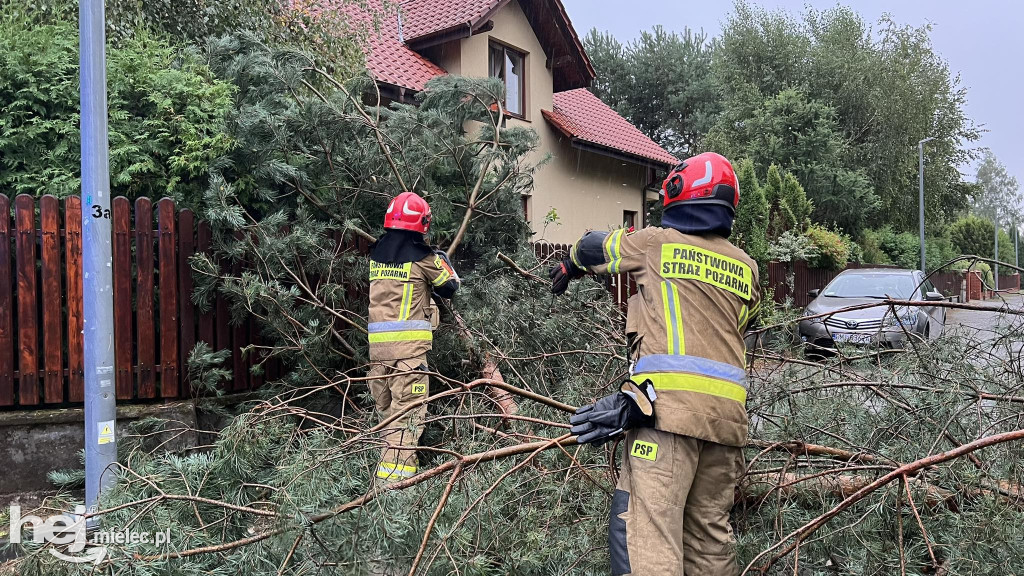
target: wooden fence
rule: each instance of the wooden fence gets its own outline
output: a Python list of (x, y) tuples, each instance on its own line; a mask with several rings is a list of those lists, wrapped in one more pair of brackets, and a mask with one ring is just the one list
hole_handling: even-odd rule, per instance
[[(638, 289), (636, 282), (629, 273), (620, 273), (604, 278), (604, 283), (613, 299), (625, 313), (629, 297), (637, 293)], [(534, 243), (535, 255), (542, 261), (552, 264), (567, 257), (572, 246), (568, 244)]]
[[(768, 266), (768, 286), (774, 289), (775, 301), (780, 304), (786, 301), (787, 296), (791, 296), (793, 305), (802, 307), (807, 305), (812, 299), (807, 293), (811, 290), (823, 288), (842, 271), (836, 271), (811, 268), (803, 260), (793, 264), (794, 280), (794, 289), (790, 292), (787, 281), (787, 263), (771, 262)], [(974, 299), (982, 299), (990, 296), (991, 292), (982, 289), (980, 283), (980, 274), (976, 276), (978, 286), (974, 288), (966, 282), (964, 273), (956, 271), (940, 271), (929, 278), (939, 291), (948, 297), (956, 297), (965, 302)], [(1019, 274), (1010, 276), (1000, 276), (1000, 290), (1018, 290), (1020, 286)], [(847, 269), (870, 268), (898, 268), (894, 266), (850, 263)]]
[[(187, 209), (178, 211), (170, 198), (153, 204), (148, 198), (138, 198), (133, 207), (125, 197), (114, 198), (111, 208), (113, 264), (115, 374), (116, 397), (123, 401), (186, 397), (192, 394), (185, 361), (198, 340), (207, 342), (213, 349), (230, 349), (233, 380), (225, 386), (226, 391), (242, 391), (260, 386), (264, 377), (277, 377), (281, 368), (273, 359), (264, 363), (265, 372), (250, 370), (262, 358), (256, 353), (244, 354), (245, 348), (259, 340), (253, 320), (232, 324), (226, 300), (219, 294), (211, 310), (204, 313), (192, 303), (193, 279), (189, 257), (211, 249), (211, 228)], [(77, 196), (60, 201), (52, 196), (34, 197), (22, 194), (13, 200), (13, 225), (9, 198), (0, 194), (0, 409), (82, 403), (84, 378), (81, 244), (82, 240), (81, 203)]]
[[(190, 209), (178, 210), (170, 198), (153, 203), (147, 198), (138, 198), (133, 205), (123, 196), (113, 199), (111, 210), (112, 228), (116, 397), (123, 401), (143, 401), (191, 396), (194, 392), (187, 373), (187, 357), (197, 342), (207, 342), (213, 350), (230, 349), (233, 380), (225, 385), (225, 392), (248, 391), (281, 374), (279, 362), (261, 356), (256, 322), (250, 318), (232, 323), (227, 300), (218, 293), (210, 310), (203, 312), (192, 303), (193, 273), (189, 260), (194, 254), (211, 252), (212, 232), (207, 222), (198, 222)], [(81, 247), (82, 239), (82, 209), (79, 197), (69, 197), (61, 201), (52, 196), (19, 195), (12, 201), (0, 194), (0, 409), (81, 404), (84, 400), (83, 316)], [(800, 307), (809, 301), (807, 291), (825, 286), (838, 272), (812, 269), (803, 262), (795, 263), (794, 303)], [(631, 275), (622, 272), (604, 281), (615, 302), (625, 310), (629, 297), (638, 291)], [(775, 289), (775, 300), (782, 303), (789, 294), (785, 263), (771, 262), (768, 268), (768, 285)], [(539, 259), (552, 263), (568, 256), (570, 245), (538, 243), (533, 246)], [(954, 272), (935, 275), (932, 282), (947, 295), (960, 294), (963, 276)], [(341, 248), (366, 253), (365, 242), (346, 247), (339, 232), (335, 238)], [(1000, 278), (1001, 287), (1019, 286), (1019, 275)], [(243, 264), (220, 262), (221, 269), (239, 273)], [(355, 299), (357, 286), (351, 285), (348, 292)]]

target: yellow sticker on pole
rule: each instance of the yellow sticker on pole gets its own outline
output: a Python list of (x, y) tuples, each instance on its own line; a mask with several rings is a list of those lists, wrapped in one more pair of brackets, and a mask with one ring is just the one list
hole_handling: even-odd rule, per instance
[(102, 445), (114, 442), (115, 438), (115, 420), (109, 420), (107, 421), (102, 421), (97, 423), (98, 434), (97, 441), (98, 445)]

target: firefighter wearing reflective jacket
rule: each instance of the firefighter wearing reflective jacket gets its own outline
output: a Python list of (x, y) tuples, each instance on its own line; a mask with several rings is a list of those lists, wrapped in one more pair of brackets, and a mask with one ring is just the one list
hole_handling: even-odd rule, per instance
[(711, 576), (738, 574), (729, 517), (736, 485), (745, 468), (742, 452), (747, 436), (744, 330), (757, 311), (760, 295), (756, 262), (729, 241), (740, 189), (731, 164), (719, 154), (707, 153), (689, 159), (674, 168), (663, 184), (665, 210), (662, 225), (637, 231), (589, 232), (572, 247), (569, 257), (551, 270), (552, 292), (558, 295), (567, 289), (569, 280), (583, 275), (628, 272), (636, 279), (640, 293), (629, 302), (628, 327), (635, 351), (632, 376), (618, 392), (580, 409), (571, 421), (580, 442), (603, 442), (625, 431), (627, 453), (613, 499), (609, 534), (612, 574)]
[[(385, 216), (385, 232), (370, 251), (369, 355), (372, 362), (370, 388), (382, 418), (386, 419), (428, 396), (428, 384), (426, 355), (432, 346), (431, 295), (449, 298), (458, 290), (460, 280), (444, 252), (434, 250), (427, 245), (424, 237), (430, 227), (431, 213), (428, 203), (414, 192), (404, 192), (391, 201)], [(421, 424), (427, 408), (424, 404), (402, 414), (387, 425), (383, 438), (386, 443), (375, 476), (388, 483), (410, 477), (417, 473), (416, 447), (422, 431)]]

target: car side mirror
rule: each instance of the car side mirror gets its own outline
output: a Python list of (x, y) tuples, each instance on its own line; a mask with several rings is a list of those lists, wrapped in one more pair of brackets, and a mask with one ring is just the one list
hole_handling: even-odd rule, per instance
[(930, 291), (925, 294), (925, 301), (941, 301), (946, 300), (944, 296), (941, 292), (935, 291)]
[(820, 289), (815, 289), (807, 292), (807, 295), (812, 298), (817, 298), (820, 293)]

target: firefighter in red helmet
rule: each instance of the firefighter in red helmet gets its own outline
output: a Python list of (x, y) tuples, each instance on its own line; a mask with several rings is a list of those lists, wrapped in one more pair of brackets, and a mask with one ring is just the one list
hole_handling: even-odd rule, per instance
[(673, 169), (663, 183), (665, 209), (661, 226), (636, 231), (588, 232), (572, 247), (569, 257), (551, 270), (552, 293), (563, 294), (571, 279), (592, 274), (632, 273), (639, 287), (639, 296), (630, 301), (628, 330), (633, 334), (631, 378), (615, 393), (579, 409), (570, 422), (581, 443), (600, 443), (626, 432), (626, 454), (612, 503), (609, 537), (613, 575), (732, 576), (738, 572), (729, 517), (736, 485), (745, 468), (742, 451), (747, 435), (744, 331), (759, 306), (758, 266), (748, 255), (728, 241), (740, 194), (738, 182), (729, 160), (709, 152), (690, 158)]
[[(370, 388), (382, 418), (387, 419), (428, 395), (428, 384), (426, 355), (432, 345), (432, 325), (428, 318), (432, 295), (450, 299), (458, 289), (460, 281), (445, 252), (433, 249), (424, 242), (431, 223), (431, 209), (424, 199), (412, 192), (404, 192), (392, 200), (385, 215), (385, 232), (370, 249), (370, 297), (368, 330), (369, 356), (372, 363)], [(417, 473), (416, 447), (422, 431), (421, 423), (426, 412), (426, 405), (421, 405), (397, 418), (388, 425), (383, 437), (386, 443), (376, 473), (378, 479), (388, 482), (411, 477)]]

